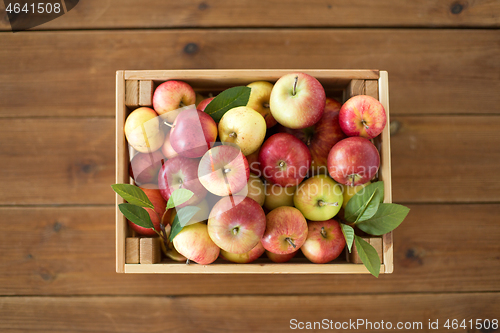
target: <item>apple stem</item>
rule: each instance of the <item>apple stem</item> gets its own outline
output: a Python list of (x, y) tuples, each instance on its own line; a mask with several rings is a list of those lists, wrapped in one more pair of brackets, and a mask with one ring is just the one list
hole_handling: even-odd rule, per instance
[(188, 258), (186, 261), (186, 265), (189, 265), (190, 264), (190, 260)]
[(292, 96), (295, 96), (296, 94), (296, 88), (298, 80), (298, 76), (296, 76), (295, 79), (293, 87)]
[(173, 124), (171, 124), (166, 121), (163, 122), (163, 123), (168, 126), (172, 128), (174, 127)]
[(286, 239), (289, 244), (293, 246), (294, 250), (296, 247), (296, 246), (292, 240), (288, 237)]
[(332, 203), (322, 201), (324, 200), (320, 200), (319, 199), (318, 204), (320, 207), (325, 206), (338, 206), (338, 202)]
[(270, 108), (270, 104), (268, 103), (264, 103), (261, 105), (265, 108)]
[(322, 227), (320, 232), (323, 238), (326, 238), (327, 234), (326, 236), (325, 228), (323, 227)]
[(279, 167), (284, 167), (285, 166), (285, 162), (284, 161), (280, 161), (279, 163)]
[(351, 186), (354, 186), (355, 179), (355, 175), (353, 174), (349, 177), (351, 177)]
[(234, 138), (236, 138), (237, 134), (235, 132), (231, 132), (229, 135), (229, 137)]
[(362, 125), (366, 128), (364, 129), (369, 129), (369, 126), (367, 125), (365, 120), (363, 120), (361, 121)]
[(226, 174), (230, 172), (232, 170), (228, 168), (224, 169), (223, 168), (223, 172)]

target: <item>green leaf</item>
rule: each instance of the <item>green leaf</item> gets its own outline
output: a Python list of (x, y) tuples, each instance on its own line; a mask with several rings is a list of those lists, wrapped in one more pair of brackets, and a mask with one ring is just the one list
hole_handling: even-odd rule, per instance
[(134, 185), (128, 184), (115, 184), (111, 185), (112, 189), (119, 195), (129, 203), (136, 206), (149, 208), (154, 209), (154, 207), (142, 189)]
[(251, 88), (244, 86), (237, 86), (225, 90), (216, 96), (207, 106), (204, 111), (204, 112), (208, 114), (213, 118), (215, 122), (219, 122), (223, 115), (229, 110), (236, 107), (242, 106), (246, 106), (248, 102), (250, 96)]
[(385, 234), (393, 230), (399, 226), (406, 217), (409, 212), (409, 208), (397, 204), (381, 203), (376, 213), (369, 219), (365, 221), (356, 223), (356, 226), (363, 231), (369, 234), (377, 236)]
[(379, 256), (375, 249), (367, 242), (360, 237), (355, 235), (355, 244), (359, 257), (363, 263), (370, 273), (376, 277), (378, 277), (380, 272), (380, 267), (381, 265)]
[(351, 250), (354, 239), (355, 234), (354, 229), (350, 226), (346, 224), (342, 223), (340, 223), (341, 228), (345, 239), (347, 244), (349, 253), (351, 253)]
[(180, 188), (179, 188), (173, 192), (168, 201), (167, 204), (166, 208), (168, 209), (176, 207), (181, 205), (188, 201), (195, 194), (191, 191), (186, 189)]
[(347, 221), (351, 222), (367, 220), (375, 214), (378, 208), (379, 204), (383, 201), (384, 193), (384, 186), (383, 181), (379, 181), (371, 184), (358, 191), (349, 201), (345, 209), (345, 214), (344, 216)]
[(176, 215), (173, 221), (169, 239), (172, 242), (175, 237), (185, 226), (199, 222), (195, 220), (191, 221), (192, 217), (201, 209), (195, 206), (187, 206), (178, 210)]
[(141, 227), (152, 229), (154, 229), (154, 226), (150, 218), (149, 214), (144, 208), (140, 207), (127, 203), (119, 203), (119, 208), (123, 215), (129, 220), (133, 223)]

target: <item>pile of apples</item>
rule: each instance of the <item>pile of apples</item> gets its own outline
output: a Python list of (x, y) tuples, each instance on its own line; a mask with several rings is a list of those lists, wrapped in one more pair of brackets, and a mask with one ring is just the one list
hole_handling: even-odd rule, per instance
[[(386, 113), (380, 102), (373, 97), (362, 95), (353, 97), (342, 105), (332, 98), (327, 98), (323, 87), (317, 79), (305, 73), (290, 73), (282, 77), (274, 84), (262, 81), (254, 82), (248, 85), (251, 90), (247, 105), (231, 108), (216, 122), (205, 110), (214, 97), (201, 99), (187, 83), (173, 80), (160, 84), (153, 95), (153, 108), (141, 107), (131, 112), (126, 121), (124, 129), (128, 142), (138, 153), (131, 158), (130, 172), (136, 184), (142, 188), (156, 209), (147, 209), (156, 230), (160, 232), (161, 224), (171, 225), (177, 209), (187, 206), (196, 206), (200, 208), (190, 223), (182, 229), (164, 251), (174, 260), (189, 260), (202, 264), (210, 264), (220, 256), (232, 262), (248, 263), (266, 254), (273, 262), (287, 262), (300, 250), (313, 263), (327, 263), (338, 257), (346, 244), (338, 219), (333, 219), (355, 193), (368, 184), (376, 176), (380, 163), (379, 152), (370, 140), (380, 134), (386, 125)], [(166, 203), (178, 187), (189, 190), (194, 194), (189, 200), (173, 209), (165, 210)], [(143, 236), (156, 236), (154, 230), (144, 228), (129, 222), (130, 227)]]

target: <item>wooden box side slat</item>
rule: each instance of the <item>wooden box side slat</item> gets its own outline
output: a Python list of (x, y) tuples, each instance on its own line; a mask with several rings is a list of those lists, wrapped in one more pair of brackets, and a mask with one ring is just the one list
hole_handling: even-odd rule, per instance
[[(123, 129), (126, 115), (125, 97), (125, 86), (124, 71), (117, 71), (116, 76), (116, 153), (115, 157), (116, 163), (115, 169), (116, 183), (128, 183), (128, 162), (127, 145)], [(116, 205), (115, 203), (116, 214), (116, 271), (120, 273), (125, 272), (125, 240), (127, 233), (127, 227), (126, 220), (119, 210), (118, 205), (125, 201), (116, 193)]]

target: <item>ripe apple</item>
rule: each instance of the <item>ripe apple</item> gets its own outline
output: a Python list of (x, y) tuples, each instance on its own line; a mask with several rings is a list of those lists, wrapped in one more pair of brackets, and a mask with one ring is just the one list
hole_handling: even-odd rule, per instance
[(298, 187), (293, 199), (295, 207), (300, 210), (306, 219), (314, 221), (321, 221), (328, 220), (335, 216), (339, 211), (343, 203), (342, 187), (327, 175), (320, 174), (312, 177), (301, 183)]
[(377, 149), (368, 139), (360, 137), (349, 137), (337, 143), (331, 150), (328, 157), (328, 170), (331, 177), (341, 184), (353, 186), (363, 184), (371, 180), (376, 174), (380, 165), (380, 157)]
[(170, 131), (166, 131), (164, 142), (161, 148), (161, 150), (164, 156), (168, 159), (170, 159), (176, 156), (178, 156), (178, 154), (172, 147), (170, 141)]
[(284, 187), (278, 185), (267, 183), (266, 186), (265, 198), (264, 207), (265, 208), (270, 211), (278, 207), (283, 206), (294, 206), (293, 199), (294, 195), (296, 191), (296, 186), (292, 186)]
[(136, 184), (140, 186), (147, 183), (156, 183), (158, 179), (158, 173), (165, 159), (163, 155), (160, 151), (156, 151), (151, 153), (139, 153), (134, 156), (131, 161), (129, 171), (130, 176), (134, 179)]
[(265, 119), (267, 128), (273, 127), (277, 123), (273, 116), (272, 116), (269, 103), (272, 89), (273, 89), (273, 84), (269, 82), (265, 81), (257, 81), (249, 84), (246, 86), (251, 88), (251, 93), (248, 101), (247, 106), (253, 109), (262, 115)]
[(272, 183), (282, 186), (296, 186), (307, 176), (311, 163), (311, 155), (306, 145), (301, 141), (292, 135), (287, 133), (279, 133), (272, 136), (263, 143), (259, 155), (259, 160), (263, 176)]
[(231, 109), (224, 114), (219, 123), (218, 127), (220, 140), (224, 143), (232, 143), (238, 145), (245, 156), (254, 152), (261, 146), (266, 134), (266, 123), (262, 115), (260, 115), (257, 111), (245, 106), (244, 106)]
[(158, 114), (165, 120), (170, 123), (173, 123), (177, 115), (177, 112), (171, 112), (180, 108), (194, 104), (196, 100), (196, 94), (190, 85), (181, 81), (170, 80), (172, 81), (167, 81), (159, 85), (156, 89), (153, 96), (153, 107)]
[(247, 187), (243, 189), (234, 195), (246, 196), (254, 200), (261, 206), (264, 204), (266, 197), (265, 187), (264, 183), (256, 174), (250, 173), (249, 179), (247, 183)]
[(237, 147), (229, 145), (222, 145), (214, 147), (205, 153), (200, 161), (198, 169), (198, 177), (202, 185), (210, 192), (219, 196), (227, 196), (238, 192), (245, 188), (249, 178), (249, 168), (248, 163), (245, 157)]
[(172, 147), (179, 155), (190, 158), (198, 158), (202, 156), (211, 148), (217, 137), (217, 126), (214, 120), (207, 114), (192, 108), (188, 108), (179, 113), (173, 124), (173, 127), (170, 132), (170, 143)]
[(359, 191), (371, 183), (369, 180), (368, 182), (363, 184), (354, 186), (344, 185), (343, 188), (343, 199), (342, 208), (346, 209), (345, 208), (350, 199)]
[(266, 252), (267, 257), (272, 261), (276, 263), (282, 263), (287, 262), (290, 260), (297, 254), (298, 250), (295, 250), (297, 251), (287, 254), (277, 254), (267, 251)]
[(281, 126), (280, 131), (289, 133), (295, 136), (307, 145), (311, 153), (312, 158), (311, 171), (312, 175), (328, 173), (327, 164), (328, 153), (335, 144), (346, 137), (339, 124), (339, 111), (341, 107), (341, 104), (332, 98), (327, 98), (323, 115), (319, 121), (313, 126), (302, 129), (289, 129)]
[(136, 150), (142, 153), (146, 153), (156, 151), (162, 146), (164, 139), (164, 134), (162, 130), (160, 130), (160, 121), (157, 113), (152, 109), (145, 107), (140, 107), (131, 112), (127, 118), (124, 126), (124, 130), (128, 143)]
[(174, 247), (181, 255), (199, 264), (206, 265), (212, 263), (218, 258), (220, 251), (219, 247), (213, 242), (208, 233), (208, 229), (206, 224), (199, 222), (201, 223), (196, 223), (186, 226), (177, 234), (173, 240)]
[(198, 178), (198, 160), (186, 158), (187, 157), (178, 156), (166, 161), (160, 170), (158, 177), (158, 184), (161, 194), (167, 202), (171, 195), (177, 188), (183, 188), (191, 191), (195, 194), (188, 201), (183, 204), (178, 206), (179, 208), (190, 205), (196, 205), (206, 196), (207, 192), (205, 188), (200, 182)]
[(265, 249), (270, 252), (278, 254), (288, 254), (294, 252), (300, 248), (307, 238), (308, 229), (306, 220), (299, 210), (293, 207), (282, 206), (275, 209), (268, 213), (266, 217), (266, 229), (261, 241)]
[(242, 254), (250, 251), (258, 244), (266, 228), (266, 217), (263, 210), (256, 201), (247, 197), (238, 197), (228, 196), (221, 199), (211, 210), (208, 221), (208, 232), (211, 238), (222, 250), (236, 254)]
[(320, 120), (324, 111), (326, 98), (324, 88), (318, 80), (308, 74), (302, 73), (291, 73), (283, 76), (276, 82), (272, 90), (270, 100), (270, 106), (271, 112), (276, 121), (282, 125), (289, 128), (296, 129), (305, 128), (313, 125)]
[(349, 136), (360, 136), (370, 139), (380, 135), (386, 124), (386, 114), (383, 105), (376, 99), (367, 95), (357, 95), (346, 101), (340, 110), (339, 117), (340, 126), (345, 134)]
[[(140, 187), (144, 192), (153, 205), (154, 206), (154, 210), (150, 208), (145, 208), (149, 215), (156, 231), (160, 232), (160, 219), (165, 212), (166, 206), (166, 202), (160, 193), (158, 189), (149, 188), (154, 184), (145, 184), (145, 187)], [(129, 226), (140, 235), (149, 236), (155, 236), (156, 232), (153, 230), (148, 228), (144, 228), (133, 223), (128, 221)]]
[(303, 253), (311, 262), (319, 264), (327, 263), (337, 258), (342, 252), (346, 244), (346, 242), (339, 223), (333, 219), (325, 221), (320, 221), (308, 222), (308, 235), (306, 240), (301, 249)]
[(262, 246), (261, 242), (258, 242), (256, 246), (248, 252), (246, 253), (240, 254), (236, 254), (225, 251), (221, 249), (220, 253), (222, 257), (229, 261), (237, 263), (249, 263), (254, 261), (260, 257), (265, 251), (264, 247)]
[[(194, 206), (198, 207), (199, 209), (195, 214), (189, 221), (188, 224), (199, 222), (204, 222), (208, 219), (210, 211), (206, 198)], [(170, 225), (172, 225), (177, 213), (176, 209), (171, 209), (171, 212), (170, 217), (167, 222), (167, 220), (164, 220)]]
[(211, 97), (204, 99), (198, 104), (196, 108), (200, 111), (204, 111), (206, 107), (215, 97)]

